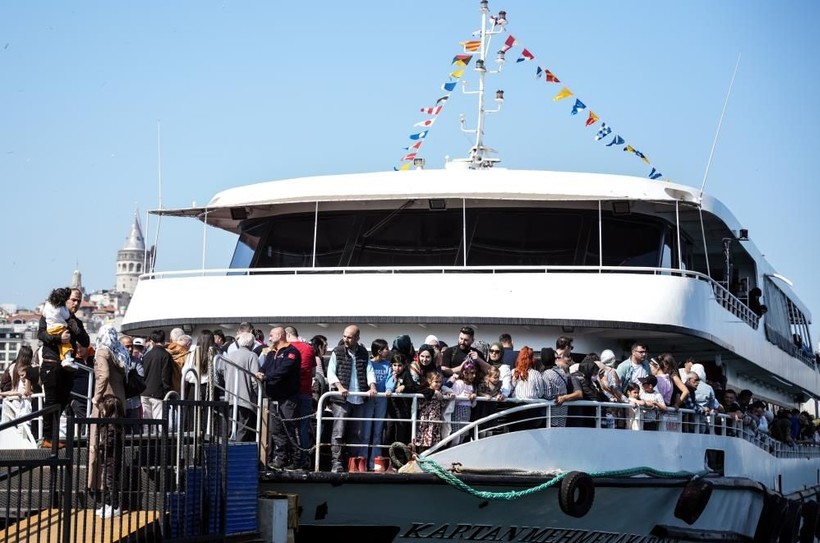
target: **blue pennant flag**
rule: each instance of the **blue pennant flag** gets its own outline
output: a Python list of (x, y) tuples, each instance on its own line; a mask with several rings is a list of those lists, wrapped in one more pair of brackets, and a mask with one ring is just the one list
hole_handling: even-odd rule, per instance
[(417, 140), (424, 139), (429, 131), (427, 131), (426, 130), (419, 133), (410, 135), (409, 138), (413, 140)]
[(457, 84), (457, 81), (452, 82), (446, 83), (442, 85), (442, 89), (447, 92), (452, 92), (455, 88)]
[(659, 179), (662, 177), (662, 173), (658, 171), (653, 167), (648, 177), (651, 179), (656, 180), (654, 179)]
[(607, 136), (612, 132), (611, 128), (606, 125), (606, 123), (602, 123), (601, 127), (597, 132), (595, 137), (595, 141), (599, 141)]
[(586, 108), (585, 104), (578, 99), (577, 98), (575, 104), (573, 107), (571, 113), (573, 115), (577, 115), (578, 111), (586, 109)]
[(607, 146), (620, 145), (625, 143), (624, 139), (618, 135), (616, 135), (611, 142), (606, 145)]

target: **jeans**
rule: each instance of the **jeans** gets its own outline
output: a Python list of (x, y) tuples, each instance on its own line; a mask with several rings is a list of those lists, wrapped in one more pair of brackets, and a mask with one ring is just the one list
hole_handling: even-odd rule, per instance
[(369, 471), (374, 469), (374, 461), (376, 457), (382, 455), (382, 432), (384, 425), (384, 420), (387, 413), (388, 399), (384, 397), (368, 398), (361, 407), (361, 417), (369, 420), (361, 421), (361, 442), (369, 446), (364, 446), (359, 449), (359, 455), (366, 458)]

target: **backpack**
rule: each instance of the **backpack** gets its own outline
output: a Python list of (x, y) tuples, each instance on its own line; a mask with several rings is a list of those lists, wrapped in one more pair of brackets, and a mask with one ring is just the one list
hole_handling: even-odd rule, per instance
[(12, 388), (12, 378), (8, 367), (7, 367), (0, 378), (0, 392), (10, 392)]

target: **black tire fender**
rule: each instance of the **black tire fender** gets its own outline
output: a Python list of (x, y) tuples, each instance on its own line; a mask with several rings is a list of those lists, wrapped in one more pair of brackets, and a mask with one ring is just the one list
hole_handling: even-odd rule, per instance
[(770, 543), (779, 538), (783, 525), (784, 518), (786, 513), (788, 504), (787, 500), (778, 495), (771, 492), (767, 492), (764, 497), (764, 502), (757, 525), (753, 541), (755, 543)]
[(559, 505), (563, 513), (569, 516), (580, 518), (586, 515), (590, 510), (594, 502), (595, 488), (594, 481), (587, 473), (576, 471), (569, 472), (561, 481), (559, 492)]
[(689, 480), (686, 484), (677, 501), (674, 512), (675, 517), (680, 519), (690, 525), (694, 524), (702, 514), (707, 506), (712, 494), (713, 488), (712, 482), (701, 478)]
[(802, 514), (802, 526), (800, 530), (799, 539), (800, 543), (814, 543), (818, 528), (818, 514), (820, 514), (820, 505), (815, 501), (807, 501), (803, 503)]

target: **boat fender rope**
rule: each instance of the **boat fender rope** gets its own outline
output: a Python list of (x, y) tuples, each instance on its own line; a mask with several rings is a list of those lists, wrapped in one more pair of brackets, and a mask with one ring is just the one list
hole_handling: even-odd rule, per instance
[[(527, 489), (496, 492), (479, 490), (470, 486), (432, 459), (424, 456), (419, 456), (415, 459), (423, 471), (435, 475), (457, 489), (482, 499), (491, 500), (514, 500), (540, 492), (546, 489), (559, 484), (570, 472), (559, 473), (543, 483)], [(607, 477), (630, 477), (638, 475), (645, 475), (663, 478), (672, 478), (689, 479), (695, 476), (701, 476), (710, 472), (706, 471), (697, 473), (687, 472), (667, 472), (644, 466), (630, 469), (592, 472), (586, 474), (593, 479)]]
[[(397, 470), (409, 462), (413, 458), (413, 454), (409, 446), (401, 442), (398, 441), (391, 444), (388, 450), (391, 461)], [(403, 454), (403, 459), (399, 458), (396, 453), (399, 449)]]
[(676, 504), (674, 512), (675, 517), (684, 521), (689, 525), (694, 524), (702, 514), (707, 506), (713, 491), (713, 486), (711, 481), (701, 478), (692, 478), (686, 485), (680, 495)]
[(566, 515), (578, 518), (585, 516), (590, 510), (594, 502), (595, 490), (594, 480), (586, 473), (578, 471), (573, 471), (566, 474), (561, 481), (559, 492), (559, 505), (561, 509)]

